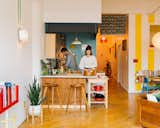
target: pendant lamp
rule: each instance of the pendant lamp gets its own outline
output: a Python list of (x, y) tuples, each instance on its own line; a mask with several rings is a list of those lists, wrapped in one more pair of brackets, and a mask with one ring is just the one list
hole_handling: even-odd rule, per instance
[(81, 45), (82, 43), (83, 42), (79, 41), (78, 37), (75, 37), (75, 39), (72, 43), (72, 45)]
[(156, 47), (160, 49), (160, 32), (158, 32), (153, 36), (152, 41), (153, 44), (155, 48)]
[(23, 43), (27, 41), (28, 41), (28, 31), (27, 30), (23, 28), (22, 21), (22, 1), (20, 0), (18, 0), (18, 26), (19, 24), (18, 33), (18, 38), (19, 42)]

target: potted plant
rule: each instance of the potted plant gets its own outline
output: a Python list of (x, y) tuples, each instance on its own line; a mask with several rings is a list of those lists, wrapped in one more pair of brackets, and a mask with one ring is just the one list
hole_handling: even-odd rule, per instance
[(44, 99), (41, 95), (42, 93), (41, 87), (40, 87), (39, 83), (38, 83), (36, 78), (34, 78), (34, 80), (32, 84), (33, 85), (29, 84), (28, 95), (28, 97), (30, 101), (29, 112), (30, 115), (32, 115), (32, 114), (36, 116), (39, 116), (41, 112), (41, 104)]

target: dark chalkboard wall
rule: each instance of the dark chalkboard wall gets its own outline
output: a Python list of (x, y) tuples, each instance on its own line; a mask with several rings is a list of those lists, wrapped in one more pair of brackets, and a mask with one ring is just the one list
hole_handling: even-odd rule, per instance
[(107, 14), (103, 14), (102, 17), (102, 22), (100, 26), (101, 30), (101, 33), (104, 34), (125, 34), (127, 33), (127, 29), (128, 17), (127, 15), (117, 15), (119, 14), (115, 15)]

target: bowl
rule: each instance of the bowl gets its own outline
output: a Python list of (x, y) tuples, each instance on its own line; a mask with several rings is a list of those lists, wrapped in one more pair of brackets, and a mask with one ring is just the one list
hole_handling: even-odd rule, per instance
[(103, 86), (93, 86), (95, 92), (96, 91), (102, 91), (103, 90)]

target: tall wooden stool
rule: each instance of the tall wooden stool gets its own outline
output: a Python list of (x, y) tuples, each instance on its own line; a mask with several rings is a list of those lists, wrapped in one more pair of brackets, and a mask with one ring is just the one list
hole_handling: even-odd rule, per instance
[[(51, 88), (51, 95), (52, 101), (52, 105), (54, 104), (54, 100), (55, 96), (54, 98), (54, 93), (57, 92), (57, 97), (59, 101), (60, 105), (61, 105), (60, 93), (59, 89), (59, 85), (57, 84), (49, 83), (45, 83), (45, 85), (43, 85), (44, 89), (43, 93), (43, 97), (46, 97), (47, 93), (49, 88)], [(48, 102), (48, 106), (49, 108), (49, 104)]]
[(88, 111), (88, 103), (86, 98), (85, 87), (83, 83), (80, 83), (76, 84), (70, 85), (70, 89), (69, 92), (67, 99), (68, 100), (67, 103), (66, 111), (68, 111), (68, 108), (71, 103), (71, 100), (73, 96), (75, 99), (74, 100), (76, 104), (76, 102), (76, 93), (74, 93), (74, 90), (76, 92), (78, 90), (76, 89), (80, 89), (80, 111), (81, 109), (82, 102), (84, 99), (86, 111)]

